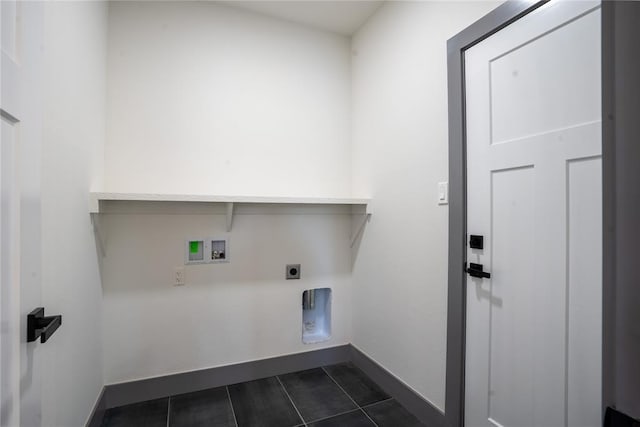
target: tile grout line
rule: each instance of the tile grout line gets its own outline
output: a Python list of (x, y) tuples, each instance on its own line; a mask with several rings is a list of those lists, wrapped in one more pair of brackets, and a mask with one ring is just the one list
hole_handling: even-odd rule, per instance
[(169, 427), (170, 419), (170, 412), (171, 396), (169, 396), (168, 401), (167, 414), (167, 418), (166, 427)]
[(341, 412), (336, 414), (321, 418), (312, 420), (308, 423), (315, 423), (326, 420), (332, 418), (344, 415), (352, 412), (356, 412), (360, 410), (359, 406), (358, 408), (351, 409), (347, 411)]
[(232, 412), (233, 417), (234, 421), (236, 427), (239, 427), (238, 424), (233, 405), (230, 395), (229, 387), (227, 386), (225, 386), (225, 387), (229, 401)]
[(393, 397), (389, 397), (389, 398), (379, 401), (362, 406), (361, 408), (369, 408), (376, 405), (386, 402), (387, 402), (394, 399)]
[(320, 367), (325, 373), (340, 389), (356, 406), (357, 409), (361, 409), (360, 405), (356, 402), (355, 401), (344, 389), (328, 372), (324, 367)]
[(304, 419), (295, 404), (292, 399), (281, 380), (280, 380), (279, 376), (276, 376), (276, 378), (288, 398), (299, 416), (303, 423), (302, 425), (307, 426), (306, 420)]
[(325, 368), (326, 367), (321, 367), (321, 368), (325, 373), (347, 396), (366, 417), (368, 419), (372, 422), (375, 427), (380, 427), (375, 422), (362, 408), (344, 389), (328, 372)]
[(377, 423), (366, 413), (362, 407), (360, 407), (360, 411), (362, 411), (362, 412), (366, 417), (368, 419), (372, 422), (375, 427), (379, 427)]

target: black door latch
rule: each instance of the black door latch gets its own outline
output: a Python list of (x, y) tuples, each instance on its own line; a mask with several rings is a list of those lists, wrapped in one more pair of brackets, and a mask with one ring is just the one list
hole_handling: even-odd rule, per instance
[(483, 269), (483, 265), (481, 264), (470, 263), (468, 268), (465, 268), (465, 270), (470, 276), (478, 278), (490, 278), (491, 276), (492, 275), (488, 272), (484, 272)]
[(27, 317), (27, 342), (33, 342), (40, 336), (41, 343), (45, 343), (61, 325), (62, 319), (61, 315), (50, 316), (44, 317), (44, 307), (39, 307), (32, 311)]

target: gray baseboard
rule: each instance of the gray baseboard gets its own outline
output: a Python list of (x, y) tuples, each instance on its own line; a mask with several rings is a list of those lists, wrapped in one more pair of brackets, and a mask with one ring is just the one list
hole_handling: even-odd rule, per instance
[(422, 422), (430, 427), (442, 427), (446, 426), (446, 422), (444, 413), (429, 402), (387, 370), (354, 346), (351, 344), (351, 362), (368, 376), (404, 407), (412, 413)]
[(97, 399), (94, 407), (92, 411), (86, 424), (86, 427), (101, 427), (102, 422), (106, 409), (106, 401), (104, 397), (105, 392), (105, 388), (103, 387)]
[(159, 398), (237, 383), (333, 364), (346, 362), (350, 360), (351, 348), (349, 344), (345, 345), (242, 363), (175, 374), (116, 384), (106, 385), (103, 390), (89, 421), (86, 427), (100, 427), (105, 410), (115, 407)]
[(180, 394), (268, 377), (328, 365), (346, 362), (351, 362), (363, 371), (376, 382), (390, 395), (428, 426), (441, 427), (445, 426), (443, 413), (389, 372), (356, 348), (349, 344), (340, 346), (283, 356), (224, 366), (110, 385), (105, 386), (98, 400), (86, 427), (100, 427), (105, 411), (110, 408)]
[(341, 346), (253, 361), (194, 371), (105, 386), (105, 392), (106, 408), (108, 408), (185, 393), (258, 379), (316, 367), (324, 365), (348, 361), (350, 356), (350, 345)]

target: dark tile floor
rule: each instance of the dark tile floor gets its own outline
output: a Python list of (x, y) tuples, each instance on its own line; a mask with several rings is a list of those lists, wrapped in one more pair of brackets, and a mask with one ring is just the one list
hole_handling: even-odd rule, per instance
[(349, 363), (313, 369), (237, 384), (109, 409), (104, 416), (103, 427), (181, 427), (185, 426), (232, 427), (295, 427), (299, 426), (318, 427), (413, 427), (424, 426), (397, 402), (390, 397), (361, 371)]

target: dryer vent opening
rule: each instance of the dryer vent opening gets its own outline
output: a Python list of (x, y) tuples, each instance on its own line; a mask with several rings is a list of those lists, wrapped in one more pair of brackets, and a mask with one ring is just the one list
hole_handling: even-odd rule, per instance
[(302, 297), (302, 342), (306, 344), (327, 341), (331, 336), (331, 288), (318, 288), (304, 291)]

